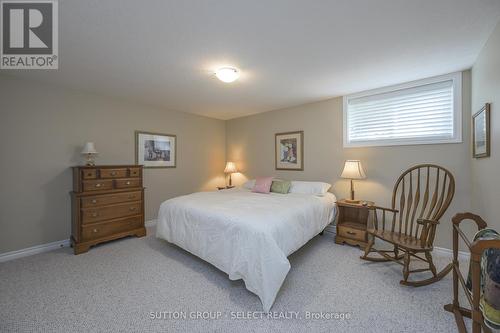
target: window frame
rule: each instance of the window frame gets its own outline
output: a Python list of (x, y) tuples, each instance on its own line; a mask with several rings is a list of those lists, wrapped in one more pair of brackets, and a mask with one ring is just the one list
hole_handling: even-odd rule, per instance
[[(409, 82), (361, 92), (344, 96), (343, 99), (343, 148), (365, 147), (388, 146), (413, 145), (443, 144), (458, 143), (463, 143), (462, 134), (462, 71), (448, 74)], [(384, 139), (365, 141), (349, 142), (348, 135), (348, 101), (352, 99), (380, 94), (393, 92), (404, 89), (412, 88), (429, 84), (442, 82), (452, 80), (453, 94), (453, 137), (444, 139), (427, 138), (409, 139)]]

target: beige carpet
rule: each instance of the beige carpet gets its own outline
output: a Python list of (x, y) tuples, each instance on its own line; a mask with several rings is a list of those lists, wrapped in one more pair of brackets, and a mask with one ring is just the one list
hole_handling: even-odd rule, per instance
[[(226, 274), (177, 247), (156, 239), (153, 230), (149, 229), (149, 236), (141, 239), (129, 238), (97, 246), (86, 254), (74, 256), (69, 248), (20, 259), (0, 264), (0, 332), (224, 332), (440, 332), (456, 332), (453, 316), (443, 310), (443, 305), (451, 301), (451, 275), (431, 286), (416, 288), (400, 286), (401, 266), (394, 264), (367, 263), (359, 259), (360, 251), (356, 248), (334, 244), (331, 233), (316, 237), (296, 253), (290, 257), (292, 268), (272, 308), (274, 319), (259, 313), (262, 309), (259, 298), (246, 290), (242, 281), (230, 281)], [(449, 260), (442, 257), (437, 259), (438, 267), (443, 267)], [(207, 319), (195, 318), (198, 316), (212, 316)]]

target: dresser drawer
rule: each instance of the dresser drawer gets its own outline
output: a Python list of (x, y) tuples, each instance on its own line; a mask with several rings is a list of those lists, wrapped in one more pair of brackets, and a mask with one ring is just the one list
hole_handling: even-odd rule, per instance
[(141, 168), (129, 168), (129, 177), (140, 177), (141, 175)]
[(366, 241), (366, 237), (367, 235), (365, 230), (362, 230), (345, 226), (339, 225), (338, 228), (338, 232), (339, 236), (352, 239), (359, 240), (364, 242)]
[(117, 189), (129, 188), (133, 188), (140, 187), (141, 185), (141, 180), (136, 178), (134, 179), (131, 178), (127, 179), (119, 179), (115, 181), (115, 185)]
[(82, 209), (82, 224), (94, 223), (100, 221), (129, 216), (135, 215), (142, 214), (142, 202), (134, 202), (101, 207), (97, 208), (88, 208)]
[(84, 179), (95, 179), (97, 178), (97, 174), (96, 169), (84, 169), (82, 170), (81, 171), (83, 180)]
[(112, 194), (108, 194), (93, 196), (85, 197), (81, 199), (81, 207), (86, 208), (107, 205), (125, 202), (134, 201), (140, 201), (142, 198), (142, 192), (136, 191), (137, 192), (132, 192)]
[(107, 168), (105, 169), (100, 169), (99, 172), (101, 178), (122, 178), (127, 177), (127, 169), (121, 168), (111, 169)]
[(113, 188), (113, 181), (111, 180), (97, 180), (89, 181), (91, 180), (87, 181), (83, 181), (83, 190), (86, 191), (94, 191), (109, 190)]
[(87, 241), (108, 236), (118, 233), (142, 227), (142, 216), (135, 216), (126, 218), (113, 220), (108, 222), (94, 224), (92, 225), (86, 225), (82, 226), (82, 237), (83, 241)]

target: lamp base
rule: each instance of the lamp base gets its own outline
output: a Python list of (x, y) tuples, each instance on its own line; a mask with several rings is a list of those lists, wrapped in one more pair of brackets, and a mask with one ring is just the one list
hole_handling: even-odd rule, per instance
[(96, 154), (89, 153), (88, 154), (87, 153), (85, 157), (86, 159), (86, 166), (95, 166), (95, 157), (94, 155)]
[(361, 203), (361, 200), (360, 200), (344, 199), (344, 200), (346, 203), (357, 204)]

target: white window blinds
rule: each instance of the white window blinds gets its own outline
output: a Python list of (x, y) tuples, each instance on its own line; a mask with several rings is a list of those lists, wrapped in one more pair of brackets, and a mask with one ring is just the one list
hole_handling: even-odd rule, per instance
[(372, 94), (366, 92), (360, 96), (348, 96), (344, 103), (344, 146), (363, 146), (405, 144), (419, 144), (457, 142), (461, 141), (460, 123), (457, 118), (461, 118), (461, 114), (456, 112), (461, 109), (456, 104), (457, 98), (456, 85), (453, 78), (448, 78), (437, 82), (414, 84), (412, 86), (387, 88)]

